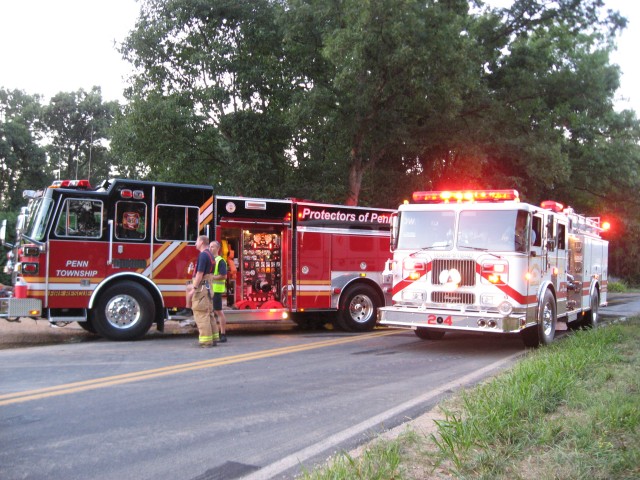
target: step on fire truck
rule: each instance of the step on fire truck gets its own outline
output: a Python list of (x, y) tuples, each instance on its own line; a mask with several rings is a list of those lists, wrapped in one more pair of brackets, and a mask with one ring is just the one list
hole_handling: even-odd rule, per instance
[(600, 237), (602, 229), (599, 218), (586, 218), (554, 201), (546, 201), (537, 206), (520, 202), (518, 193), (515, 189), (459, 192), (414, 192), (413, 203), (401, 205), (392, 218), (391, 247), (393, 255), (384, 272), (385, 282), (392, 291), (392, 305), (378, 309), (380, 323), (387, 326), (411, 328), (419, 338), (438, 340), (448, 331), (499, 333), (520, 333), (526, 346), (536, 347), (553, 341), (558, 321), (565, 322), (569, 328), (597, 325), (599, 307), (607, 304), (608, 242)]
[(201, 233), (220, 240), (236, 271), (230, 275), (227, 321), (231, 322), (264, 320), (281, 321), (290, 318), (303, 324), (315, 315), (327, 312), (337, 313), (336, 323), (342, 328), (355, 331), (372, 329), (375, 325), (378, 308), (391, 299), (382, 292), (382, 267), (388, 255), (391, 210), (319, 204), (294, 200), (271, 200), (234, 197), (214, 197), (211, 186), (187, 185), (117, 179), (106, 181), (94, 189), (87, 180), (58, 182), (40, 191), (24, 191), (28, 204), (18, 216), (15, 245), (5, 243), (6, 221), (0, 233), (3, 244), (11, 247), (5, 272), (11, 273), (14, 286), (13, 296), (0, 299), (0, 318), (15, 320), (22, 317), (47, 318), (52, 324), (63, 325), (75, 321), (85, 329), (113, 340), (131, 340), (144, 335), (154, 323), (162, 331), (165, 320), (183, 320), (176, 313), (185, 306), (185, 282), (190, 278), (189, 265), (196, 261), (195, 241)]

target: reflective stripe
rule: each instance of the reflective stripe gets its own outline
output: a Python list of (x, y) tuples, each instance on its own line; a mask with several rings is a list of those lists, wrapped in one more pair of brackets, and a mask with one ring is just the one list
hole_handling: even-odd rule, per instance
[[(226, 289), (226, 279), (217, 279), (212, 281), (213, 293), (225, 293)], [(220, 256), (215, 257), (215, 266), (213, 274), (214, 276), (218, 275), (219, 265), (220, 261), (224, 259)]]
[(210, 343), (219, 341), (220, 338), (218, 333), (215, 334), (210, 336), (199, 336), (199, 343), (202, 344), (208, 344)]

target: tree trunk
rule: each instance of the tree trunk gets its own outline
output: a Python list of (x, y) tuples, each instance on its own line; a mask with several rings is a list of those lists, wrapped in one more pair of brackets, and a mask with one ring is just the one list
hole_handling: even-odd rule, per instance
[(345, 204), (351, 206), (357, 206), (359, 201), (359, 197), (364, 171), (363, 163), (362, 160), (358, 154), (356, 148), (353, 148), (351, 154), (351, 163), (348, 180), (349, 182), (349, 191), (346, 199)]

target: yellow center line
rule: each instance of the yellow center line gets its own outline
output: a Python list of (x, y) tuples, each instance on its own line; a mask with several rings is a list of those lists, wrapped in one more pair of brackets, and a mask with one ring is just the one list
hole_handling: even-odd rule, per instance
[(272, 349), (201, 361), (182, 364), (94, 379), (31, 390), (0, 395), (0, 406), (80, 392), (154, 378), (202, 369), (216, 367), (310, 350), (354, 342), (371, 338), (396, 334), (403, 330), (384, 330), (372, 333), (291, 346)]

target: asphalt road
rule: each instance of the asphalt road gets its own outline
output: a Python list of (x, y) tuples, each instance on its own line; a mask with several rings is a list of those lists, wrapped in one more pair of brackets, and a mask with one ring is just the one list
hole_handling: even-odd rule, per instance
[(328, 331), (313, 333), (300, 332), (231, 334), (227, 345), (205, 350), (194, 347), (195, 337), (177, 335), (126, 343), (101, 341), (0, 350), (0, 461), (3, 479), (121, 479), (230, 479), (252, 474), (254, 478), (291, 478), (303, 465), (312, 466), (339, 450), (354, 448), (379, 432), (421, 415), (446, 394), (508, 365), (524, 350), (519, 338), (492, 339), (454, 334), (440, 342), (421, 341), (412, 332), (383, 330), (368, 334), (350, 334)]
[[(453, 333), (438, 341), (421, 341), (410, 332), (383, 330), (360, 335), (329, 331), (303, 332), (288, 326), (253, 329), (231, 329), (230, 342), (214, 349), (196, 349), (196, 336), (171, 326), (166, 333), (153, 332), (139, 342), (110, 342), (93, 337), (72, 324), (64, 329), (52, 329), (44, 323), (26, 322), (0, 326), (4, 346), (16, 346), (18, 329), (31, 330), (21, 334), (39, 338), (42, 328), (48, 338), (44, 343), (0, 350), (0, 478), (5, 479), (104, 479), (129, 478), (178, 479), (291, 478), (303, 468), (311, 468), (337, 451), (354, 448), (381, 432), (421, 416), (445, 396), (509, 366), (525, 351), (519, 337), (500, 337)], [(601, 310), (603, 320), (640, 315), (640, 295), (610, 295), (610, 306)]]

